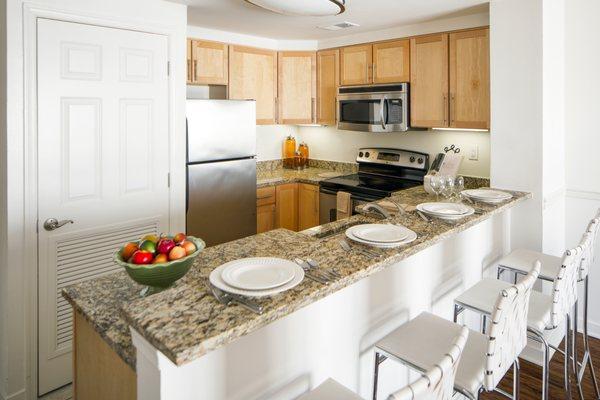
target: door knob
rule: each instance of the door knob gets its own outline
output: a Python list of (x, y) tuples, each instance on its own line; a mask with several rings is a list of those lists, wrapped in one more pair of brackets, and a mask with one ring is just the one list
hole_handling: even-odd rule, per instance
[(72, 220), (66, 220), (58, 221), (58, 220), (54, 218), (50, 218), (45, 221), (43, 225), (44, 229), (48, 231), (52, 231), (61, 227), (69, 223), (74, 223), (74, 221)]

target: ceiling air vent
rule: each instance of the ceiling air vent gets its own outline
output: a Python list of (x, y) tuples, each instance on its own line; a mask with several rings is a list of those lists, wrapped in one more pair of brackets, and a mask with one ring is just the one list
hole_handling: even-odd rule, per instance
[(358, 24), (346, 21), (335, 24), (324, 26), (320, 26), (317, 28), (333, 31), (359, 26)]

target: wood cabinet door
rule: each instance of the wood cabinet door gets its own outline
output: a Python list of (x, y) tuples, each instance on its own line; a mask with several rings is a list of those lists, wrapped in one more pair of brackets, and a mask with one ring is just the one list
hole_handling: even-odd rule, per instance
[(228, 87), (230, 99), (256, 99), (257, 124), (275, 124), (277, 121), (276, 102), (277, 92), (277, 53), (273, 51), (239, 46), (230, 45), (229, 48), (229, 85)]
[(300, 231), (314, 227), (319, 225), (319, 186), (308, 184), (299, 184), (298, 191), (298, 205), (299, 209), (298, 213), (299, 215), (298, 228)]
[(222, 43), (193, 39), (191, 41), (192, 62), (193, 62), (192, 68), (193, 72), (191, 81), (195, 84), (203, 84), (228, 85), (228, 45)]
[(368, 84), (372, 82), (371, 68), (372, 68), (372, 44), (367, 44), (365, 45), (358, 45), (341, 48), (340, 53), (340, 82), (341, 86)]
[(278, 185), (276, 188), (276, 227), (288, 229), (294, 231), (298, 231), (298, 184), (294, 183), (290, 184)]
[(373, 44), (372, 48), (373, 58), (373, 83), (377, 84), (388, 83), (410, 82), (410, 39), (392, 41)]
[(257, 209), (257, 233), (267, 232), (271, 230), (275, 229), (276, 212), (276, 208), (275, 204), (266, 204), (268, 205), (258, 206)]
[(186, 83), (188, 84), (192, 84), (193, 82), (193, 71), (192, 64), (193, 66), (192, 48), (192, 42), (191, 38), (186, 40), (187, 58), (187, 66)]
[(450, 89), (450, 126), (456, 128), (489, 129), (490, 115), (490, 90), (489, 67), (489, 29), (480, 29), (449, 34), (449, 57)]
[(448, 127), (448, 34), (436, 34), (411, 39), (411, 72), (410, 103), (411, 127)]
[(317, 123), (324, 125), (335, 125), (337, 122), (337, 91), (339, 84), (339, 50), (331, 50), (319, 51), (317, 54)]
[(306, 52), (278, 52), (278, 122), (281, 124), (310, 124), (316, 122), (316, 53), (308, 51)]

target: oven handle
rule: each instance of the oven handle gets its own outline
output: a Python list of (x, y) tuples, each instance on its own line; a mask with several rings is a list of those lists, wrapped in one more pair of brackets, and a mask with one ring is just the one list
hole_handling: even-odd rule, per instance
[(381, 99), (380, 106), (380, 111), (381, 125), (384, 130), (387, 128), (385, 120), (386, 119), (385, 117), (384, 108), (387, 101), (387, 96), (384, 95)]
[[(351, 193), (351, 199), (354, 200), (358, 200), (370, 202), (380, 200), (377, 198), (370, 198), (361, 196), (354, 194)], [(321, 193), (332, 195), (336, 196), (338, 191), (339, 190), (330, 189), (321, 187), (320, 190)]]

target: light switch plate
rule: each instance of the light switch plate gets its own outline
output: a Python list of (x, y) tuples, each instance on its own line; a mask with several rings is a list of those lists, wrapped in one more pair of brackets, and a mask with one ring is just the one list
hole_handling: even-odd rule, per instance
[(470, 148), (469, 156), (469, 160), (476, 161), (478, 161), (479, 157), (479, 146), (477, 145), (475, 145)]

